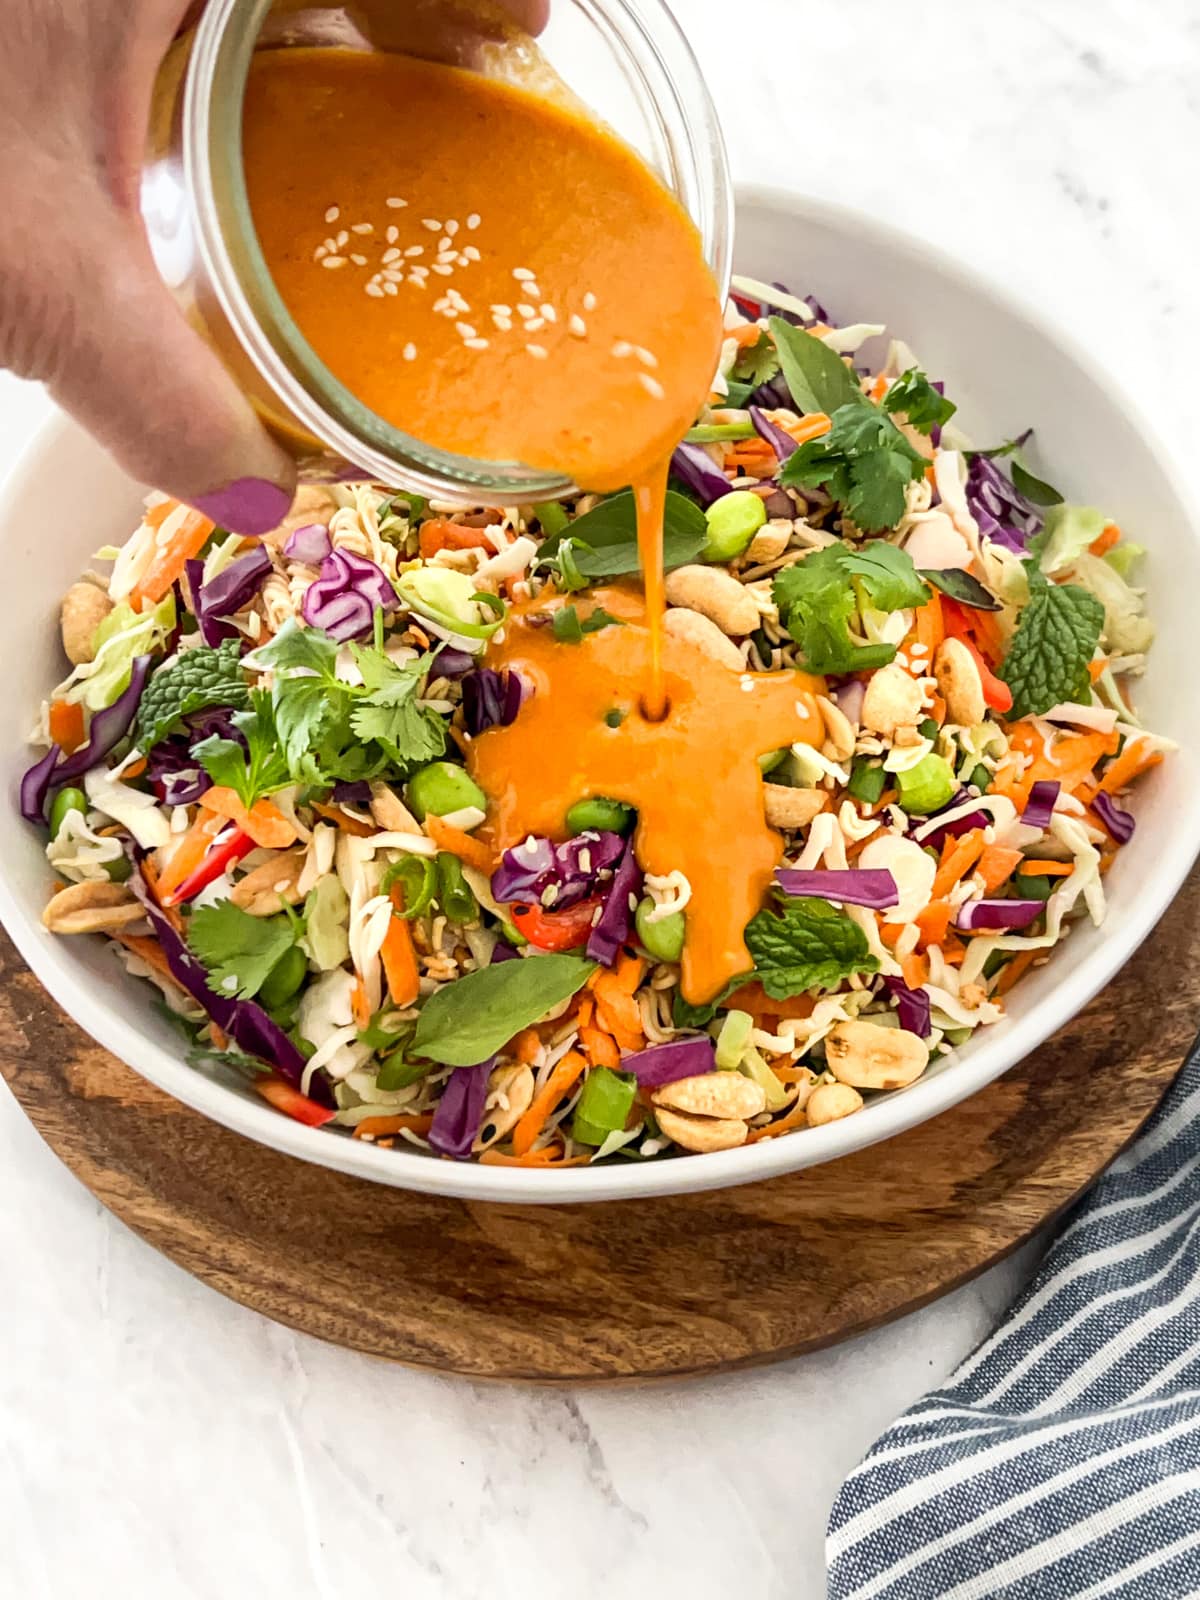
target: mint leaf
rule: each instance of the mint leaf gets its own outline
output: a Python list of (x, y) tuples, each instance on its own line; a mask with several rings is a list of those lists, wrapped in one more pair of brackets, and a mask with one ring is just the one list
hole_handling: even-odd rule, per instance
[(557, 641), (565, 643), (581, 643), (585, 636), (609, 626), (623, 626), (621, 619), (615, 617), (602, 606), (596, 606), (588, 616), (581, 620), (576, 606), (572, 604), (557, 609), (552, 616), (552, 630)]
[(823, 412), (831, 416), (840, 408), (850, 404), (870, 406), (855, 376), (842, 359), (817, 337), (793, 326), (780, 317), (772, 317), (769, 322), (785, 380), (800, 413)]
[(257, 918), (225, 898), (196, 910), (188, 920), (186, 938), (190, 949), (209, 970), (208, 984), (213, 991), (228, 999), (249, 999), (257, 994), (278, 962), (295, 942), (294, 925), (288, 918)]
[(858, 614), (859, 598), (855, 585), (860, 585), (869, 602), (879, 610), (896, 609), (895, 598), (901, 596), (901, 606), (924, 604), (929, 595), (905, 553), (876, 540), (853, 550), (841, 544), (824, 547), (776, 574), (772, 594), (785, 626), (802, 650), (805, 668), (819, 674), (839, 674), (873, 669), (888, 664), (896, 654), (895, 646), (884, 644), (859, 645), (850, 634), (850, 623)]
[(489, 1059), (520, 1030), (536, 1023), (555, 1007), (579, 991), (595, 969), (597, 963), (568, 955), (547, 955), (500, 963), (468, 974), (434, 993), (423, 1005), (412, 1042), (412, 1053), (448, 1066), (473, 1066)]
[(193, 754), (216, 784), (233, 789), (249, 810), (259, 798), (286, 786), (292, 781), (288, 761), (279, 746), (270, 695), (264, 691), (252, 691), (250, 710), (234, 714), (230, 721), (246, 740), (246, 748), (236, 741), (217, 736), (203, 740), (193, 748)]
[(855, 548), (843, 547), (841, 564), (858, 579), (872, 607), (887, 612), (920, 607), (928, 603), (930, 596), (929, 590), (918, 574), (911, 557), (899, 547), (882, 540), (871, 540)]
[(248, 708), (249, 690), (240, 662), (240, 642), (230, 638), (215, 649), (202, 645), (186, 651), (172, 663), (152, 676), (141, 698), (134, 734), (136, 747), (147, 752), (182, 725), (185, 718), (195, 712), (215, 707)]
[(879, 532), (895, 526), (904, 514), (907, 484), (923, 477), (929, 463), (904, 437), (889, 416), (860, 396), (858, 401), (845, 404), (831, 414), (831, 432), (800, 447), (786, 463), (780, 476), (783, 485), (826, 489), (864, 532)]
[(925, 434), (929, 434), (935, 426), (944, 426), (955, 413), (958, 407), (942, 395), (929, 381), (924, 373), (912, 367), (892, 384), (883, 400), (883, 407), (890, 415), (901, 415), (908, 424)]
[[(624, 491), (603, 501), (572, 523), (566, 533), (544, 540), (539, 552), (539, 562), (555, 557), (562, 543), (569, 539), (575, 569), (587, 579), (628, 575), (639, 571), (635, 498), (632, 491)], [(667, 492), (664, 525), (664, 561), (667, 569), (687, 564), (699, 555), (709, 537), (704, 512), (692, 501), (674, 491)]]
[(1058, 703), (1086, 701), (1090, 685), (1088, 669), (1104, 628), (1105, 608), (1095, 596), (1077, 585), (1053, 585), (1034, 563), (1026, 562), (1032, 598), (1020, 614), (1017, 628), (998, 674), (1013, 692), (1013, 707), (1006, 715), (1012, 720), (1043, 713)]

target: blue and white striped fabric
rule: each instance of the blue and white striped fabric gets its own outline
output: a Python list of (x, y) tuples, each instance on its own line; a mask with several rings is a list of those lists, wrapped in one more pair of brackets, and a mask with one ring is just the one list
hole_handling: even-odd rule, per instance
[(947, 1388), (929, 1394), (891, 1427), (845, 1483), (832, 1511), (827, 1546), (830, 1600), (1175, 1600), (1200, 1595), (1200, 1057), (1196, 1051), (1142, 1138), (1099, 1181), (1051, 1248), (1032, 1284), (989, 1340), (960, 1368)]

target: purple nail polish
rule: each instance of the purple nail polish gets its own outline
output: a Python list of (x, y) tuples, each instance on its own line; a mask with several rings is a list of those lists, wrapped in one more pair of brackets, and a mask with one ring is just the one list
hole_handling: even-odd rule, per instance
[(269, 480), (246, 476), (208, 494), (195, 497), (191, 502), (194, 507), (222, 527), (247, 536), (261, 536), (276, 528), (288, 513), (292, 498), (288, 492)]

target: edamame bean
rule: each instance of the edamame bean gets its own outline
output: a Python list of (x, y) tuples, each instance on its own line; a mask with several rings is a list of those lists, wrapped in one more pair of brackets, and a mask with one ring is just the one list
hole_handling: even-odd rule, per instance
[(768, 519), (763, 498), (749, 490), (734, 490), (714, 502), (705, 513), (708, 530), (708, 541), (702, 553), (702, 559), (711, 562), (727, 562), (742, 554)]
[(573, 836), (587, 831), (614, 832), (622, 835), (627, 833), (633, 824), (635, 813), (632, 808), (619, 802), (602, 798), (593, 798), (580, 801), (571, 806), (566, 815), (566, 826)]
[(293, 946), (283, 954), (271, 970), (260, 991), (259, 1001), (267, 1010), (272, 1011), (282, 1006), (295, 995), (304, 982), (308, 967), (307, 957), (298, 946)]
[(681, 958), (685, 939), (685, 919), (683, 913), (675, 912), (655, 922), (648, 920), (656, 905), (649, 897), (644, 897), (638, 905), (635, 917), (635, 923), (638, 940), (650, 955), (658, 961), (675, 962)]
[(103, 864), (104, 869), (109, 879), (114, 882), (121, 883), (128, 881), (132, 874), (132, 868), (130, 860), (123, 854)]
[(53, 801), (50, 812), (49, 825), (51, 837), (56, 839), (68, 814), (74, 810), (86, 816), (88, 808), (88, 799), (84, 792), (76, 787), (65, 787), (58, 792)]
[(406, 788), (409, 806), (420, 821), (430, 813), (442, 816), (470, 807), (486, 810), (487, 800), (484, 793), (462, 767), (446, 760), (429, 764), (415, 773)]

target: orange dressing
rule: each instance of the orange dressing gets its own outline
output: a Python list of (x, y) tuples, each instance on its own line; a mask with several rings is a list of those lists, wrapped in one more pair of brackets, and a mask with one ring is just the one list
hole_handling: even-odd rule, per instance
[[(503, 641), (489, 650), (489, 666), (516, 668), (534, 688), (513, 725), (483, 733), (471, 746), (468, 767), (495, 804), (488, 824), (496, 849), (511, 847), (529, 833), (563, 838), (565, 810), (579, 798), (617, 799), (638, 809), (636, 855), (650, 873), (683, 872), (692, 887), (682, 965), (684, 998), (699, 1004), (715, 995), (727, 980), (753, 966), (743, 939), (744, 926), (762, 906), (781, 853), (780, 837), (766, 824), (758, 756), (797, 741), (821, 745), (824, 725), (814, 698), (824, 683), (803, 673), (737, 674), (714, 662), (694, 645), (669, 633), (663, 637), (663, 667), (670, 713), (663, 722), (649, 722), (638, 710), (652, 655), (644, 604), (635, 590), (621, 586), (594, 591), (592, 599), (626, 622), (586, 635), (578, 646), (558, 643), (551, 628), (533, 621), (553, 608), (537, 602), (510, 617)], [(625, 713), (617, 728), (605, 721), (612, 712)], [(590, 601), (576, 600), (582, 618), (591, 608)]]

